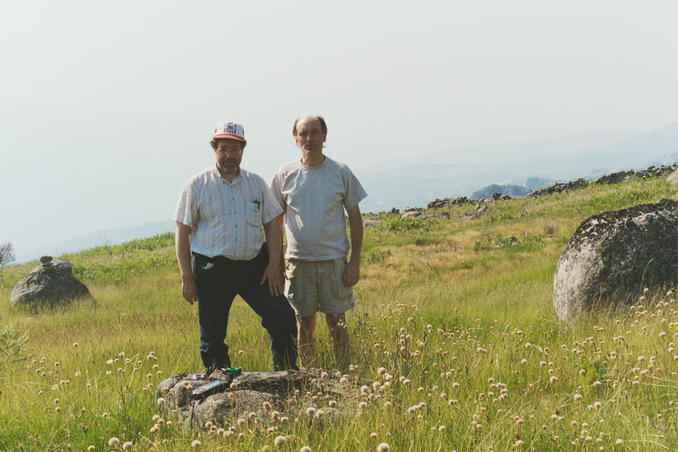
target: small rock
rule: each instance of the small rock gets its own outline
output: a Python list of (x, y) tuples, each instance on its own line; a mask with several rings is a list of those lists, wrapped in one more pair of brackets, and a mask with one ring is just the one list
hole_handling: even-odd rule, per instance
[(485, 205), (479, 205), (473, 213), (466, 215), (462, 217), (462, 220), (469, 220), (473, 219), (478, 218), (482, 215), (487, 211), (487, 206)]
[(667, 180), (673, 184), (678, 184), (678, 169), (675, 169), (667, 178)]
[(427, 207), (428, 209), (448, 207), (453, 206), (467, 204), (474, 204), (477, 202), (464, 196), (463, 197), (451, 198), (437, 199), (433, 201), (428, 203)]
[(596, 180), (596, 184), (614, 184), (623, 182), (627, 180), (636, 173), (632, 170), (628, 171), (622, 171), (609, 174), (603, 176)]
[(588, 181), (582, 178), (575, 181), (564, 183), (557, 183), (551, 186), (542, 188), (534, 191), (527, 196), (532, 197), (540, 196), (567, 191), (576, 190), (588, 186)]

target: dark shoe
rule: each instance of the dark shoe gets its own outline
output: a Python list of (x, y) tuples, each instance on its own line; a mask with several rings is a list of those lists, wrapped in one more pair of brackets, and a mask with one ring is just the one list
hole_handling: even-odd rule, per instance
[(211, 381), (215, 380), (230, 381), (235, 377), (241, 374), (241, 368), (231, 367), (229, 368), (216, 368), (212, 369), (208, 375), (206, 372), (206, 377)]
[(232, 379), (231, 378), (228, 374), (224, 368), (213, 368), (209, 374), (206, 374), (206, 379), (207, 377), (210, 381), (219, 380), (229, 381)]

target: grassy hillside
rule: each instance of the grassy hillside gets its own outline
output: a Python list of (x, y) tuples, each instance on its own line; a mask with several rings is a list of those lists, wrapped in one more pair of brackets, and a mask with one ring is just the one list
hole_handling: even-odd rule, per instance
[[(678, 450), (678, 306), (675, 295), (651, 292), (630, 311), (589, 315), (570, 325), (558, 324), (552, 310), (552, 277), (559, 256), (576, 227), (589, 215), (666, 198), (678, 199), (678, 190), (661, 179), (632, 180), (620, 185), (593, 186), (579, 191), (531, 199), (495, 202), (478, 220), (461, 220), (473, 206), (446, 208), (452, 219), (422, 221), (383, 214), (379, 225), (366, 228), (361, 281), (356, 289), (357, 306), (349, 315), (353, 365), (341, 371), (354, 375), (358, 382), (343, 413), (334, 415), (323, 397), (317, 403), (326, 415), (310, 419), (304, 411), (288, 413), (289, 421), (280, 423), (264, 416), (240, 424), (231, 419), (223, 431), (190, 431), (168, 421), (152, 433), (156, 413), (171, 421), (171, 417), (157, 410), (154, 389), (163, 378), (179, 373), (199, 370), (197, 308), (182, 301), (171, 234), (64, 256), (75, 264), (75, 274), (86, 283), (97, 300), (51, 311), (31, 312), (9, 306), (11, 287), (37, 263), (8, 268), (3, 273), (0, 294), (0, 450), (94, 450), (110, 450), (109, 438), (132, 442), (136, 450), (189, 450), (197, 439), (203, 450), (275, 450), (274, 437), (287, 436), (281, 450), (376, 450), (378, 443), (388, 443), (391, 450), (645, 450)], [(235, 364), (247, 370), (271, 370), (267, 338), (255, 315), (239, 300), (232, 311), (228, 340)], [(327, 328), (320, 328), (318, 367), (337, 368), (328, 344)]]

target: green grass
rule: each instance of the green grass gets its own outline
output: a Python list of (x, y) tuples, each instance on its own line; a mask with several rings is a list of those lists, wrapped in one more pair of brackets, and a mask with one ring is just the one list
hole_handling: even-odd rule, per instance
[[(225, 421), (234, 434), (227, 437), (204, 430), (187, 430), (172, 422), (151, 434), (155, 414), (171, 420), (171, 413), (159, 413), (153, 388), (168, 375), (199, 370), (197, 309), (182, 300), (171, 234), (109, 247), (101, 247), (65, 256), (74, 263), (76, 275), (88, 285), (96, 301), (81, 301), (64, 308), (32, 311), (9, 306), (11, 287), (37, 263), (4, 268), (0, 288), (0, 418), (0, 450), (86, 450), (89, 445), (107, 451), (110, 437), (132, 442), (137, 450), (189, 450), (196, 439), (204, 450), (273, 450), (275, 436), (285, 435), (288, 441), (280, 450), (297, 451), (307, 444), (313, 451), (373, 450), (384, 441), (394, 450), (615, 450), (678, 450), (678, 305), (673, 297), (654, 291), (631, 311), (591, 313), (568, 325), (557, 323), (552, 310), (552, 279), (557, 261), (574, 229), (589, 215), (678, 196), (677, 190), (661, 179), (631, 180), (619, 185), (592, 185), (582, 190), (537, 198), (492, 203), (478, 220), (461, 219), (475, 208), (467, 205), (425, 212), (450, 214), (450, 220), (424, 221), (380, 214), (381, 225), (366, 228), (361, 281), (356, 288), (357, 306), (348, 316), (352, 347), (351, 368), (343, 370), (357, 379), (355, 390), (347, 396), (342, 413), (334, 416), (321, 396), (316, 405), (327, 413), (323, 419), (309, 419), (301, 408), (291, 408), (286, 424), (263, 417), (239, 427), (234, 418)], [(271, 370), (267, 337), (254, 313), (239, 299), (232, 309), (228, 341), (236, 365), (248, 370)], [(318, 323), (318, 365), (330, 370), (336, 368), (324, 322)], [(380, 367), (391, 377), (387, 386)]]

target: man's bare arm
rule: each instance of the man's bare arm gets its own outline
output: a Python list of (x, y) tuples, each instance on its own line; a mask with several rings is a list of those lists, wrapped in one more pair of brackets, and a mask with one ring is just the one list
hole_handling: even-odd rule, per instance
[(176, 225), (175, 244), (175, 248), (177, 259), (180, 269), (182, 280), (182, 294), (184, 299), (192, 305), (197, 299), (197, 287), (193, 275), (191, 265), (190, 238), (191, 228), (184, 224), (177, 222)]
[(363, 227), (362, 218), (358, 204), (348, 211), (348, 215), (350, 231), (351, 247), (351, 252), (350, 257), (344, 276), (344, 287), (351, 287), (357, 283), (360, 279), (360, 267), (361, 251), (363, 239)]
[(268, 283), (269, 292), (274, 296), (280, 296), (283, 292), (283, 281), (281, 263), (282, 239), (282, 213), (264, 225), (264, 229), (269, 255), (269, 262), (262, 277), (261, 284)]
[(281, 239), (280, 256), (279, 263), (283, 278), (283, 282), (286, 277), (285, 272), (285, 267), (286, 269), (284, 258), (284, 248), (285, 228), (284, 223), (285, 225), (284, 217), (285, 213), (281, 214), (280, 227)]

